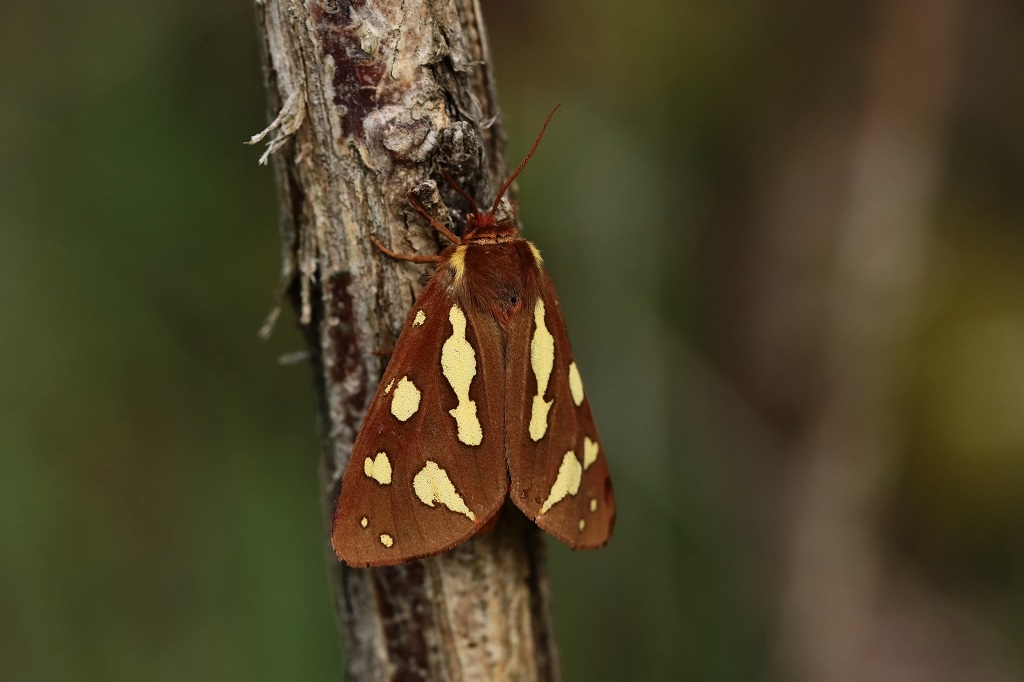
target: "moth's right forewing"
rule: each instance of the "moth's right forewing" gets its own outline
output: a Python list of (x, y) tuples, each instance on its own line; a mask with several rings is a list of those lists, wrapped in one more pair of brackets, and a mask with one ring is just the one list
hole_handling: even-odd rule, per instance
[(616, 508), (608, 466), (579, 370), (575, 362), (555, 290), (547, 274), (541, 272), (539, 291), (512, 324), (509, 331), (506, 367), (506, 431), (511, 500), (537, 525), (574, 549), (595, 549), (607, 543), (613, 530)]

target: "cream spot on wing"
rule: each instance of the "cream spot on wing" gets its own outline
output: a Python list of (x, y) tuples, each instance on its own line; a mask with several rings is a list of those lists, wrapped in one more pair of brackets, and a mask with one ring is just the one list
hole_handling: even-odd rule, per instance
[(597, 508), (598, 504), (598, 502), (596, 498), (592, 498), (590, 501), (590, 510), (591, 512), (595, 512)]
[(589, 437), (585, 437), (584, 442), (584, 448), (583, 469), (585, 470), (596, 461), (600, 448), (598, 443), (589, 439)]
[(531, 242), (527, 240), (527, 245), (528, 245), (533, 255), (538, 266), (542, 265), (543, 261), (540, 253), (536, 246)]
[(534, 315), (536, 328), (531, 343), (530, 361), (537, 383), (537, 394), (533, 398), (531, 418), (529, 426), (529, 433), (532, 440), (538, 441), (545, 435), (547, 428), (547, 417), (553, 401), (544, 401), (544, 395), (548, 386), (554, 363), (554, 339), (544, 323), (545, 308), (543, 300), (538, 298), (535, 307)]
[(575, 362), (572, 362), (569, 366), (569, 370), (568, 379), (573, 401), (577, 407), (582, 404), (584, 397), (584, 391), (579, 371)]
[(419, 326), (425, 323), (426, 317), (425, 313), (421, 310), (416, 313), (416, 315), (413, 321), (413, 326)]
[(366, 476), (373, 479), (383, 485), (387, 485), (391, 483), (392, 469), (390, 462), (385, 452), (378, 452), (375, 459), (367, 457), (364, 461), (364, 472)]
[(585, 519), (580, 519), (578, 525), (580, 533), (584, 530), (586, 523)]
[(573, 451), (567, 451), (564, 456), (554, 483), (547, 499), (541, 507), (539, 514), (544, 514), (555, 504), (561, 501), (567, 496), (575, 496), (579, 489), (582, 473), (582, 468)]
[(469, 398), (470, 385), (476, 373), (475, 351), (466, 338), (466, 318), (462, 310), (457, 306), (451, 306), (449, 317), (454, 332), (443, 344), (441, 358), (442, 372), (456, 394), (458, 401), (457, 407), (449, 411), (456, 421), (459, 441), (468, 445), (479, 445), (482, 441), (483, 434), (481, 425), (477, 417), (476, 403)]
[(368, 518), (364, 516), (361, 520), (360, 524), (362, 528), (366, 528), (368, 524)]
[(403, 376), (395, 388), (395, 392), (392, 400), (391, 411), (394, 416), (399, 420), (404, 422), (410, 418), (419, 408), (421, 393), (414, 383), (405, 376)]
[(472, 522), (476, 520), (475, 514), (469, 509), (449, 478), (447, 472), (432, 461), (427, 461), (426, 465), (414, 476), (413, 485), (415, 493), (420, 500), (428, 506), (433, 507), (436, 500), (452, 511), (467, 516)]
[(452, 286), (457, 288), (461, 286), (465, 271), (465, 262), (466, 246), (462, 245), (457, 247), (448, 259), (448, 264), (453, 270), (453, 279)]
[(388, 548), (392, 547), (394, 543), (393, 539), (390, 535), (386, 534), (380, 534), (380, 540), (381, 544)]
[(391, 380), (385, 388), (384, 392), (387, 394), (390, 392), (394, 384), (394, 378), (391, 379)]

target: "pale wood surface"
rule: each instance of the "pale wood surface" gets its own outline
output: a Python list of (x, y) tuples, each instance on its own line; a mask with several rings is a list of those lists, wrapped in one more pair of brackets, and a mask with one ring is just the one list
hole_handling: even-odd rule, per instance
[[(280, 203), (283, 265), (282, 289), (295, 306), (308, 339), (320, 401), (320, 422), (324, 451), (323, 497), (328, 516), (324, 537), (350, 680), (552, 680), (560, 677), (547, 607), (547, 583), (538, 531), (516, 512), (504, 512), (495, 532), (444, 555), (391, 568), (352, 570), (338, 565), (329, 549), (329, 517), (362, 416), (376, 389), (386, 359), (378, 352), (391, 347), (430, 266), (403, 264), (381, 256), (367, 237), (371, 234), (400, 252), (436, 253), (439, 241), (409, 206), (406, 193), (446, 168), (478, 199), (490, 197), (506, 174), (505, 143), (488, 63), (484, 28), (478, 5), (471, 0), (351, 0), (266, 0), (255, 3), (264, 46), (264, 68), (273, 125), (264, 134), (276, 178)], [(461, 229), (461, 205), (444, 187), (441, 193)], [(421, 186), (429, 208), (432, 185)]]

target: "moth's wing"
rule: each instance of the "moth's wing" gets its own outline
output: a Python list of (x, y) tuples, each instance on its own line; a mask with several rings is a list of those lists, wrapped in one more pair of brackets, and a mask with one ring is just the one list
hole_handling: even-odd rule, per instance
[[(511, 499), (537, 525), (574, 549), (591, 549), (603, 546), (609, 539), (615, 519), (615, 502), (607, 463), (572, 353), (558, 300), (549, 276), (541, 269), (537, 300), (513, 319), (510, 327), (506, 358), (506, 433)], [(548, 380), (542, 397), (538, 399), (538, 375)]]
[[(395, 564), (448, 550), (472, 536), (499, 510), (507, 495), (508, 477), (504, 451), (504, 369), (500, 331), (492, 316), (469, 317), (448, 292), (449, 275), (441, 271), (430, 280), (410, 312), (380, 386), (366, 414), (344, 476), (333, 524), (332, 544), (339, 559), (357, 567)], [(468, 394), (460, 401), (452, 385), (468, 384)], [(442, 354), (448, 365), (453, 381), (446, 378), (442, 368)]]

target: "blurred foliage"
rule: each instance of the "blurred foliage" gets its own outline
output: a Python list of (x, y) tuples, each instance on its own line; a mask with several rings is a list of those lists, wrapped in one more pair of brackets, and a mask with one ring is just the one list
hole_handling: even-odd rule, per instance
[[(157, 3), (8, 0), (0, 15), (0, 315), (0, 680), (337, 680), (340, 658), (326, 577), (311, 382), (307, 367), (281, 367), (276, 358), (304, 345), (286, 316), (269, 343), (255, 337), (276, 285), (279, 255), (272, 176), (242, 142), (266, 122), (252, 7), (222, 0)], [(743, 458), (723, 455), (723, 429), (734, 443), (767, 453), (785, 433), (735, 379), (728, 282), (743, 281), (742, 270), (709, 273), (744, 247), (746, 221), (797, 128), (816, 117), (857, 106), (871, 2), (609, 2), (484, 2), (513, 159), (522, 154), (552, 103), (566, 103), (518, 187), (526, 232), (540, 246), (559, 289), (615, 477), (620, 513), (614, 541), (601, 553), (573, 554), (553, 544), (550, 553), (556, 626), (567, 679), (752, 680), (765, 670), (772, 624), (757, 522), (734, 480)], [(964, 45), (930, 257), (912, 355), (899, 366), (908, 415), (890, 524), (906, 555), (956, 593), (977, 595), (1006, 638), (1024, 642), (1024, 191), (1024, 80), (1020, 5), (992, 0), (964, 17)]]

